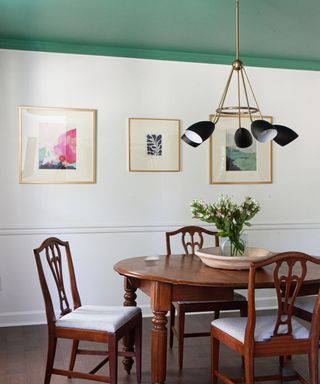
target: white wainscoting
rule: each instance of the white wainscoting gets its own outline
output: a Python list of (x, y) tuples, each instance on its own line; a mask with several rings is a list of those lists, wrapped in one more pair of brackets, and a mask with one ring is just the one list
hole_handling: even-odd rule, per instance
[[(165, 253), (164, 232), (178, 227), (182, 224), (173, 225), (149, 226), (103, 226), (59, 227), (41, 226), (9, 227), (0, 229), (0, 240), (3, 250), (6, 249), (6, 256), (0, 259), (1, 282), (0, 301), (0, 327), (17, 325), (40, 324), (45, 322), (45, 316), (38, 278), (33, 257), (32, 249), (38, 246), (46, 237), (55, 236), (70, 242), (76, 271), (78, 284), (83, 303), (91, 303), (105, 305), (122, 305), (123, 297), (123, 280), (113, 269), (113, 265), (123, 258)], [(297, 223), (258, 223), (247, 229), (250, 243), (278, 251), (293, 250), (303, 251), (315, 255), (320, 254), (317, 240), (320, 236), (320, 223)], [(269, 290), (259, 290), (257, 296), (257, 307), (262, 309), (275, 307), (276, 303), (274, 297)], [(138, 292), (138, 304), (143, 310), (144, 316), (151, 316), (149, 300), (143, 293)], [(178, 252), (178, 244), (174, 244), (174, 252)]]

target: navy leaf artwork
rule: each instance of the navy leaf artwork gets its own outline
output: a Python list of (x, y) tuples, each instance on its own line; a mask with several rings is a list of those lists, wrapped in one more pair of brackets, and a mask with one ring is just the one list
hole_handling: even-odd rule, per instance
[(162, 156), (162, 134), (148, 134), (146, 135), (147, 151), (147, 155), (156, 156)]

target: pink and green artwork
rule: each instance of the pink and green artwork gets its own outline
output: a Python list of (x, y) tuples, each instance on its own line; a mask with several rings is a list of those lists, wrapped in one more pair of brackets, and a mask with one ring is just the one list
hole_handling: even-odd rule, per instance
[(65, 169), (76, 170), (76, 149), (77, 129), (74, 128), (65, 132), (65, 125), (58, 123), (39, 123), (39, 169)]

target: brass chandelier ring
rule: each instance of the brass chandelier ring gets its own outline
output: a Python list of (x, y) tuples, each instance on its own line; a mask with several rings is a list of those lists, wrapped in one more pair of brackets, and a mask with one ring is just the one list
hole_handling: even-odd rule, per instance
[(224, 116), (222, 115), (238, 116), (239, 114), (239, 109), (241, 112), (241, 114), (245, 115), (249, 115), (259, 113), (259, 109), (254, 107), (249, 106), (227, 106), (225, 107), (217, 108), (216, 110), (216, 114)]

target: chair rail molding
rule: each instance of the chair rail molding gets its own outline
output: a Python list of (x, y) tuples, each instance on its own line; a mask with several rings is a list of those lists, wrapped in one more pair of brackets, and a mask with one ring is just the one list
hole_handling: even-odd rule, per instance
[[(93, 225), (95, 224), (82, 226), (75, 225), (65, 226), (46, 225), (40, 226), (4, 226), (0, 227), (0, 236), (38, 235), (61, 234), (80, 234), (127, 233), (154, 232), (163, 232), (177, 228), (186, 225), (195, 225), (195, 221), (189, 223), (167, 224), (153, 225), (146, 224), (132, 225)], [(250, 227), (246, 228), (245, 231), (260, 231), (297, 230), (320, 229), (320, 222), (294, 221), (290, 222), (267, 222), (255, 223)], [(212, 228), (210, 225), (202, 225), (203, 227)]]
[[(72, 241), (79, 241), (82, 245), (95, 240), (96, 235), (103, 243), (98, 245), (103, 248), (103, 244), (111, 242), (113, 249), (113, 257), (109, 259), (101, 256), (100, 260), (108, 271), (107, 279), (113, 279), (114, 284), (118, 287), (119, 295), (116, 299), (119, 306), (122, 302), (122, 278), (114, 278), (113, 264), (121, 258), (144, 254), (148, 254), (148, 250), (153, 249), (152, 253), (162, 254), (164, 243), (163, 239), (164, 233), (182, 226), (181, 223), (151, 225), (147, 223), (132, 225), (122, 225), (118, 223), (106, 224), (67, 225), (63, 226), (49, 224), (45, 225), (8, 225), (0, 227), (0, 235), (4, 249), (1, 259), (1, 284), (0, 299), (2, 311), (0, 309), (0, 327), (39, 324), (45, 324), (45, 313), (42, 309), (42, 302), (38, 296), (39, 286), (33, 284), (31, 288), (34, 293), (32, 300), (28, 302), (27, 307), (19, 302), (14, 308), (9, 302), (7, 293), (11, 292), (14, 297), (19, 294), (27, 295), (20, 286), (20, 293), (16, 293), (15, 280), (28, 279), (32, 281), (35, 271), (29, 266), (31, 262), (31, 245), (37, 240), (32, 237), (57, 236), (72, 237)], [(281, 221), (267, 222), (257, 222), (246, 230), (258, 241), (268, 242), (272, 238), (274, 249), (283, 250), (287, 241), (292, 241), (292, 248), (305, 250), (307, 247), (310, 254), (318, 254), (317, 234), (320, 229), (320, 222), (311, 222), (299, 220), (288, 222)], [(125, 239), (127, 234), (131, 234), (131, 239), (137, 237), (137, 248), (144, 234), (148, 241), (145, 247), (142, 246), (133, 253), (128, 245), (123, 245), (120, 252), (114, 252), (119, 245), (119, 235)], [(270, 293), (265, 292), (262, 297), (257, 297), (257, 306), (261, 309), (268, 309), (273, 307), (275, 302)], [(15, 271), (15, 265), (21, 258), (21, 250), (26, 242), (30, 244), (29, 254), (22, 258), (27, 276), (22, 277), (23, 271)], [(145, 304), (143, 295), (138, 300), (138, 305), (142, 308), (144, 317), (151, 316), (151, 310), (148, 304)], [(86, 259), (83, 253), (78, 263), (78, 268), (83, 268), (86, 264)], [(15, 247), (10, 254), (5, 249), (14, 243)], [(183, 225), (194, 225), (199, 223), (195, 220), (191, 220)], [(99, 276), (99, 284), (106, 284), (103, 276)], [(96, 286), (90, 288), (90, 296), (95, 292)], [(105, 299), (102, 294), (99, 299), (102, 303)], [(100, 248), (97, 248), (97, 254), (101, 255)], [(296, 235), (292, 236), (292, 231), (296, 231)], [(209, 225), (205, 225), (209, 229), (213, 228)]]

